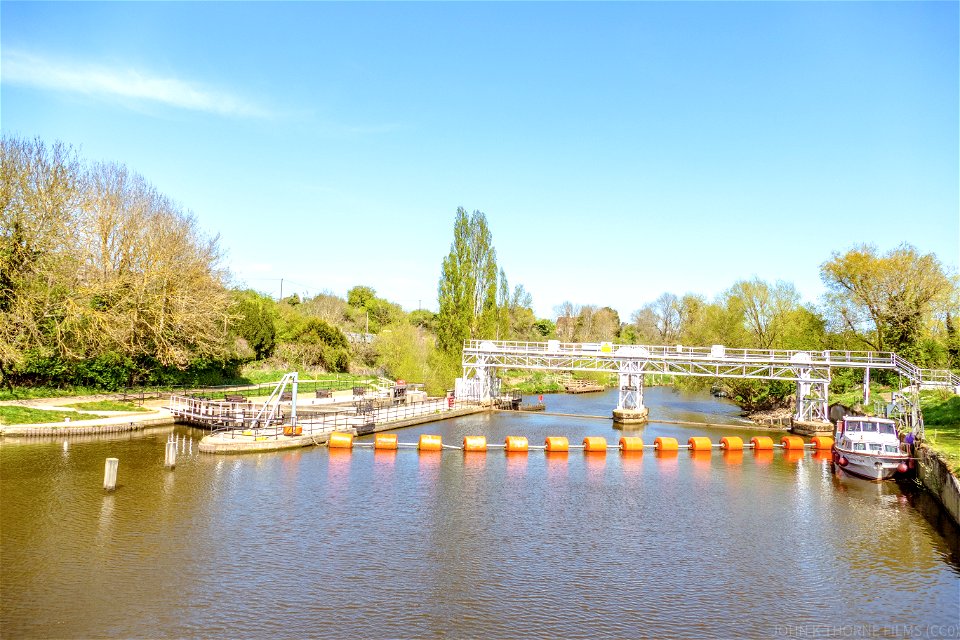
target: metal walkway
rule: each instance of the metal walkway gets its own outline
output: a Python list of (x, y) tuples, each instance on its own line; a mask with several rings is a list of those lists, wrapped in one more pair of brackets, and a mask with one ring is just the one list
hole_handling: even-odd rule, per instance
[[(865, 370), (865, 400), (869, 401), (869, 373), (871, 369), (895, 371), (902, 379), (901, 394), (918, 394), (920, 389), (945, 388), (960, 395), (960, 376), (948, 370), (922, 369), (892, 352), (729, 349), (721, 345), (709, 347), (622, 345), (607, 342), (597, 343), (526, 342), (471, 340), (464, 343), (463, 357), (464, 379), (470, 381), (476, 395), (483, 399), (495, 396), (497, 383), (494, 371), (499, 368), (577, 371), (605, 371), (618, 374), (620, 379), (619, 409), (642, 409), (643, 374), (792, 381), (798, 383), (797, 421), (827, 421), (827, 390), (833, 368), (855, 368)], [(916, 408), (912, 413), (919, 419)]]

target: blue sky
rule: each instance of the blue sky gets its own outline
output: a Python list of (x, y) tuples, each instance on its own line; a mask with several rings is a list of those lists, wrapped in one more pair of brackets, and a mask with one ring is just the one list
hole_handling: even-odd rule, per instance
[(664, 291), (716, 294), (743, 277), (790, 280), (812, 302), (822, 293), (818, 267), (835, 251), (868, 241), (885, 250), (907, 241), (955, 269), (960, 261), (960, 59), (958, 3), (350, 3), (1, 3), (0, 8), (0, 115), (3, 133), (72, 143), (86, 159), (121, 161), (196, 214), (203, 229), (219, 235), (235, 280), (276, 295), (283, 277), (285, 293), (345, 292), (362, 283), (408, 308), (436, 308), (437, 281), (458, 205), (486, 212), (507, 278), (528, 288), (542, 317), (563, 301), (614, 306), (623, 318)]

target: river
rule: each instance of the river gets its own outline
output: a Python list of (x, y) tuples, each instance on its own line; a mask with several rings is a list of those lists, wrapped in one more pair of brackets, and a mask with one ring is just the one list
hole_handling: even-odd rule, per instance
[[(0, 447), (2, 506), (0, 513), (0, 635), (12, 638), (142, 637), (519, 638), (676, 637), (960, 637), (960, 548), (956, 531), (912, 482), (877, 484), (834, 474), (830, 463), (807, 452), (799, 459), (754, 453), (675, 456), (530, 452), (527, 456), (494, 451), (483, 453), (305, 449), (271, 454), (228, 457), (197, 454), (198, 430), (178, 426), (175, 433), (187, 439), (174, 471), (162, 467), (169, 429), (133, 436), (4, 442)], [(548, 435), (564, 435), (573, 443), (588, 435), (620, 438), (609, 419), (493, 412), (399, 430), (401, 442), (415, 442), (420, 433), (440, 433), (449, 444), (478, 433), (498, 443), (507, 435), (525, 435), (536, 445)], [(656, 436), (752, 436), (731, 405), (711, 397), (652, 387), (645, 392), (653, 422), (630, 432), (651, 443)], [(546, 396), (548, 412), (609, 416), (616, 393)], [(119, 457), (119, 487), (110, 495), (102, 490), (104, 458)], [(729, 423), (728, 429), (658, 423), (656, 419)]]

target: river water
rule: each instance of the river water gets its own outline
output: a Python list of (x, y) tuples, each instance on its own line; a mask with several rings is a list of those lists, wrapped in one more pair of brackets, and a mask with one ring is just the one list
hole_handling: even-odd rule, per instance
[[(873, 483), (834, 474), (830, 463), (807, 452), (800, 457), (686, 453), (675, 456), (530, 452), (527, 456), (494, 451), (485, 454), (351, 451), (316, 448), (270, 454), (224, 457), (196, 453), (200, 431), (178, 426), (175, 433), (188, 439), (173, 472), (162, 467), (168, 428), (147, 435), (25, 442), (0, 445), (2, 504), (0, 515), (0, 635), (12, 638), (108, 637), (553, 638), (642, 637), (960, 637), (960, 553), (956, 531), (911, 483)], [(499, 443), (507, 435), (526, 435), (534, 445), (550, 435), (620, 438), (609, 419), (509, 413), (475, 415), (399, 431), (401, 442), (415, 442), (420, 433), (439, 433), (450, 444), (477, 433)], [(654, 421), (633, 433), (651, 443), (656, 436), (750, 436), (732, 404), (654, 387), (645, 394)], [(546, 396), (548, 412), (608, 416), (617, 396), (608, 394)], [(118, 489), (110, 495), (101, 490), (105, 457), (120, 458)], [(730, 423), (726, 429), (660, 423), (656, 419)]]

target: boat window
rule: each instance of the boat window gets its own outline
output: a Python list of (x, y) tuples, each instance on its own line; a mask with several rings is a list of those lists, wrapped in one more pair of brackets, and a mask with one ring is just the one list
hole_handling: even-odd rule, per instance
[(848, 423), (846, 431), (851, 431), (851, 432), (860, 430), (860, 425), (861, 423), (857, 421), (853, 422)]
[(863, 431), (868, 432), (874, 433), (878, 432), (878, 423), (870, 422), (863, 422)]
[(885, 445), (885, 451), (888, 453), (897, 453), (899, 448), (895, 445)]
[(870, 443), (869, 447), (871, 451), (882, 451), (882, 445), (878, 443)]
[(856, 442), (858, 443), (854, 443), (853, 448), (856, 451), (865, 451), (866, 448), (864, 443), (860, 442)]

